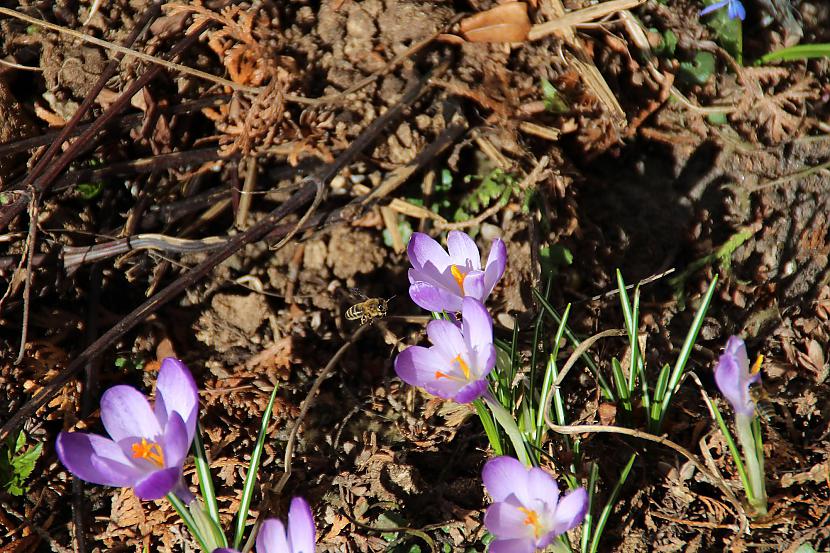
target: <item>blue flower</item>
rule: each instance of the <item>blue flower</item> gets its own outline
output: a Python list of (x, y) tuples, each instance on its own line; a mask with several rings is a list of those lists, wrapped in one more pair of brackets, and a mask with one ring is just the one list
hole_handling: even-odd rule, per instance
[(728, 15), (731, 20), (737, 18), (743, 21), (747, 15), (744, 7), (740, 0), (721, 0), (708, 6), (701, 11), (700, 14), (702, 16), (722, 8), (726, 6), (728, 11)]

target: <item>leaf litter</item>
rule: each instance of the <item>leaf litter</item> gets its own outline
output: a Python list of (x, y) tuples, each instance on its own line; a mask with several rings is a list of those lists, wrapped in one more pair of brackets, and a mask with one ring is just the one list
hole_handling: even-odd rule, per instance
[[(538, 26), (560, 6), (543, 1), (518, 9), (518, 3), (472, 2), (456, 13), (457, 6), (405, 0), (323, 1), (317, 9), (302, 2), (224, 5), (221, 1), (166, 4), (153, 48), (168, 48), (174, 39), (207, 22), (199, 44), (182, 61), (258, 92), (236, 91), (180, 74), (153, 85), (142, 107), (142, 125), (152, 125), (161, 104), (231, 95), (217, 105), (164, 119), (170, 128), (97, 147), (86, 162), (106, 164), (209, 144), (221, 153), (201, 171), (160, 169), (147, 176), (131, 175), (129, 194), (108, 184), (99, 198), (83, 205), (65, 192), (48, 196), (41, 225), (51, 240), (39, 244), (39, 255), (62, 245), (89, 245), (91, 234), (118, 234), (122, 213), (193, 197), (207, 187), (230, 188), (231, 206), (237, 202), (242, 179), (235, 159), (258, 157), (253, 218), (292, 180), (273, 171), (330, 161), (396, 100), (414, 68), (436, 63), (440, 48), (454, 48), (454, 65), (433, 80), (435, 94), (345, 172), (330, 201), (346, 203), (385, 173), (410, 160), (460, 113), (496, 154), (477, 154), (471, 138), (457, 147), (451, 160), (436, 159), (430, 172), (449, 167), (459, 175), (446, 199), (451, 204), (473, 194), (498, 158), (506, 159), (513, 179), (531, 173), (537, 159), (546, 154), (552, 161), (529, 210), (509, 200), (486, 223), (509, 240), (509, 271), (495, 301), (505, 316), (496, 319), (528, 328), (529, 284), (540, 282), (539, 244), (555, 244), (573, 254), (552, 282), (556, 305), (579, 300), (581, 306), (573, 324), (586, 334), (620, 325), (613, 300), (584, 301), (613, 287), (613, 272), (619, 266), (631, 282), (669, 267), (694, 267), (749, 224), (761, 229), (731, 251), (713, 318), (716, 322), (695, 353), (696, 371), (708, 387), (711, 363), (726, 335), (742, 330), (768, 358), (767, 370), (777, 418), (766, 424), (774, 515), (748, 537), (737, 534), (731, 510), (681, 460), (654, 450), (614, 514), (605, 543), (609, 551), (747, 550), (757, 544), (781, 550), (808, 539), (818, 550), (828, 545), (828, 285), (826, 170), (781, 185), (753, 188), (826, 161), (824, 61), (737, 70), (719, 54), (718, 72), (681, 91), (693, 107), (726, 105), (728, 126), (714, 124), (669, 92), (680, 83), (660, 81), (649, 67), (673, 76), (680, 59), (709, 48), (710, 32), (694, 18), (696, 2), (648, 5), (635, 11), (646, 32), (670, 29), (678, 36), (679, 59), (659, 58), (650, 67), (613, 19), (599, 26), (561, 29), (565, 37), (523, 43), (524, 17), (512, 15), (513, 35), (486, 37), (496, 31), (461, 18), (461, 32), (472, 42), (430, 47), (416, 64), (408, 59), (392, 70), (387, 68), (418, 40), (449, 30), (459, 18), (504, 11), (527, 14)], [(134, 369), (155, 359), (156, 343), (170, 338), (182, 356), (201, 369), (205, 431), (222, 489), (218, 490), (223, 518), (232, 514), (258, 417), (275, 385), (282, 386), (264, 456), (264, 487), (280, 477), (287, 428), (318, 371), (354, 329), (342, 320), (343, 290), (358, 286), (381, 298), (396, 294), (395, 315), (407, 316), (405, 258), (384, 245), (379, 215), (310, 229), (299, 254), (296, 244), (271, 255), (265, 247), (248, 247), (184, 298), (144, 324), (103, 358), (102, 388), (123, 380), (142, 386), (145, 375)], [(393, 355), (403, 344), (422, 341), (417, 326), (394, 320), (384, 323), (397, 340), (387, 343), (373, 330), (361, 338), (323, 389), (303, 427), (288, 491), (306, 488), (323, 520), (321, 551), (385, 551), (391, 538), (379, 530), (393, 519), (397, 526), (426, 529), (432, 538), (452, 549), (473, 546), (482, 536), (483, 494), (475, 478), (486, 456), (468, 410), (421, 397), (389, 376)], [(28, 127), (60, 123), (78, 106), (105, 53), (2, 19), (2, 54), (43, 68), (43, 76), (0, 75), (0, 85), (30, 114), (50, 114), (42, 124), (34, 118), (3, 118), (0, 135), (6, 143), (32, 134)], [(55, 287), (38, 273), (25, 361), (0, 367), (1, 407), (9, 413), (56, 375), (75, 352), (85, 328), (87, 284), (80, 276)], [(98, 424), (94, 414), (80, 415), (80, 385), (69, 385), (31, 421), (29, 438), (45, 444), (27, 495), (14, 505), (57, 543), (71, 547), (69, 498), (72, 496), (63, 470), (54, 464), (53, 437), (63, 425), (84, 428)], [(128, 491), (91, 488), (87, 534), (99, 546), (182, 550), (186, 537), (169, 523), (176, 515), (164, 504), (142, 504)], [(173, 263), (162, 254), (131, 255), (129, 283), (110, 267), (99, 280), (106, 308), (95, 317), (105, 329), (159, 281), (174, 277)], [(661, 281), (643, 293), (650, 355), (663, 358), (677, 348), (687, 314)], [(670, 433), (701, 441), (729, 482), (734, 479), (721, 437), (700, 419), (701, 405), (694, 393), (683, 393)], [(101, 4), (92, 25), (113, 41), (134, 23), (145, 6), (141, 1)], [(608, 408), (593, 401), (594, 385), (587, 377), (572, 389), (569, 407), (584, 416), (613, 420)], [(19, 301), (4, 305), (4, 352), (16, 351), (21, 321)], [(717, 268), (705, 262), (684, 281), (681, 293), (694, 300)], [(226, 233), (224, 215), (206, 217), (187, 230), (201, 236)], [(776, 25), (744, 35), (747, 50), (780, 38)], [(26, 170), (21, 159), (0, 160), (4, 186)], [(415, 178), (399, 197), (427, 200), (436, 195)], [(60, 7), (51, 14), (66, 27), (80, 26), (81, 16)], [(557, 131), (553, 140), (522, 132), (522, 122)], [(75, 325), (59, 325), (54, 308), (82, 314)], [(565, 109), (549, 109), (542, 83), (548, 82)], [(589, 442), (599, 457), (627, 441)], [(18, 537), (32, 535), (26, 524), (0, 521)], [(187, 212), (162, 230), (174, 235), (186, 227)], [(808, 11), (802, 25), (821, 32), (820, 15)], [(132, 60), (119, 69), (122, 83), (141, 67)], [(9, 256), (21, 254), (20, 239), (7, 241)], [(567, 13), (589, 5), (565, 2)], [(257, 292), (236, 283), (260, 283)]]

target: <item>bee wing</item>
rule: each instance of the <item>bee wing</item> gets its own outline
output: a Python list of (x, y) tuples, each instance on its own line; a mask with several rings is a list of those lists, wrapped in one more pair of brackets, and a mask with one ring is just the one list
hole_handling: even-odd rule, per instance
[(359, 299), (364, 300), (364, 301), (369, 299), (363, 291), (358, 288), (350, 288), (350, 291), (352, 295)]

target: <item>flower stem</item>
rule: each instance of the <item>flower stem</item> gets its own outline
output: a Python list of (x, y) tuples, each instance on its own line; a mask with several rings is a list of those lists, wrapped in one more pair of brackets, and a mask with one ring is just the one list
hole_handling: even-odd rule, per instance
[(203, 536), (195, 520), (192, 516), (187, 507), (173, 492), (167, 494), (167, 498), (170, 502), (192, 534), (199, 544), (201, 549), (206, 553), (210, 553), (211, 549), (209, 549)]
[(518, 458), (521, 462), (527, 466), (534, 466), (528, 453), (524, 438), (515, 421), (511, 414), (499, 403), (487, 393), (483, 398), (489, 407), (496, 421), (501, 425), (511, 442)]
[(735, 418), (736, 434), (744, 455), (750, 489), (748, 495), (750, 506), (754, 508), (757, 515), (763, 515), (767, 513), (767, 497), (765, 487), (765, 478), (763, 470), (763, 459), (758, 459), (762, 452), (757, 446), (755, 436), (752, 429), (754, 417), (736, 412)]

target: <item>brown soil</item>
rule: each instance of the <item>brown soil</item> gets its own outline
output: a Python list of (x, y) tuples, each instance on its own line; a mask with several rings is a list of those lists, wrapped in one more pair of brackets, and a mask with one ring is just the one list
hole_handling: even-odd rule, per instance
[[(699, 1), (650, 2), (632, 11), (653, 35), (671, 29), (679, 39), (674, 57), (654, 58), (652, 67), (617, 20), (580, 29), (575, 42), (558, 36), (520, 44), (462, 43), (443, 36), (410, 50), (440, 32), (453, 32), (456, 18), (496, 6), (493, 1), (339, 0), (244, 3), (196, 1), (167, 9), (136, 49), (162, 56), (203, 20), (211, 25), (177, 62), (260, 90), (242, 93), (191, 75), (165, 71), (125, 108), (139, 120), (118, 119), (66, 171), (102, 170), (82, 186), (55, 186), (40, 196), (32, 287), (25, 303), (25, 270), (16, 271), (32, 224), (26, 210), (3, 232), (0, 272), (10, 290), (0, 303), (0, 412), (13, 414), (67, 366), (91, 341), (208, 254), (139, 249), (67, 272), (61, 262), (65, 247), (90, 245), (144, 232), (191, 239), (233, 235), (246, 179), (255, 184), (245, 229), (289, 197), (302, 175), (331, 161), (400, 99), (408, 84), (425, 71), (436, 71), (417, 103), (332, 182), (316, 214), (329, 214), (381, 185), (460, 120), (469, 128), (464, 137), (370, 209), (301, 231), (278, 252), (263, 242), (247, 246), (96, 357), (85, 377), (75, 379), (24, 425), (27, 439), (45, 448), (23, 496), (0, 493), (3, 552), (70, 551), (83, 535), (87, 550), (182, 551), (194, 547), (167, 502), (139, 502), (130, 491), (91, 486), (77, 489), (55, 456), (54, 439), (62, 428), (101, 430), (94, 406), (103, 389), (120, 382), (151, 390), (160, 358), (172, 350), (190, 366), (202, 391), (204, 437), (212, 460), (223, 519), (230, 528), (263, 409), (274, 386), (280, 387), (264, 453), (257, 509), (283, 516), (291, 495), (304, 495), (314, 507), (320, 551), (416, 551), (429, 549), (422, 531), (443, 551), (483, 551), (485, 497), (478, 475), (491, 452), (472, 409), (436, 400), (400, 383), (391, 367), (396, 351), (424, 339), (423, 316), (407, 297), (406, 254), (396, 250), (380, 207), (394, 199), (445, 205), (439, 214), (449, 219), (478, 184), (464, 175), (484, 175), (497, 166), (523, 180), (545, 156), (548, 167), (526, 184), (536, 192), (530, 203), (518, 192), (497, 213), (470, 229), (485, 252), (490, 238), (501, 235), (508, 244), (508, 271), (490, 301), (500, 338), (521, 325), (521, 359), (529, 366), (533, 323), (539, 307), (531, 291), (553, 274), (550, 302), (557, 307), (572, 302), (571, 325), (584, 336), (623, 325), (617, 297), (602, 295), (615, 288), (618, 267), (629, 284), (673, 268), (674, 273), (643, 288), (641, 315), (651, 369), (674, 362), (705, 286), (717, 272), (721, 279), (690, 365), (709, 395), (717, 397), (711, 370), (728, 336), (741, 333), (752, 352), (765, 355), (764, 378), (776, 415), (764, 423), (770, 514), (742, 534), (739, 519), (721, 492), (672, 451), (627, 438), (599, 435), (585, 439), (588, 460), (601, 460), (602, 499), (632, 451), (641, 454), (609, 520), (600, 551), (793, 551), (804, 542), (821, 551), (830, 547), (830, 408), (826, 351), (830, 342), (830, 200), (827, 169), (830, 67), (827, 59), (741, 69), (739, 75), (698, 16)], [(114, 53), (0, 15), (0, 59), (37, 68), (29, 72), (0, 66), (0, 148), (54, 130), (72, 117)], [(666, 434), (716, 468), (740, 495), (729, 452), (692, 378), (687, 378), (670, 413)], [(291, 478), (281, 496), (269, 492), (281, 477), (288, 433), (315, 377), (358, 328), (342, 316), (355, 299), (351, 288), (391, 300), (391, 317), (364, 331), (342, 358), (301, 425)], [(81, 27), (89, 4), (21, 2), (18, 11), (121, 44), (152, 3), (119, 0), (105, 3), (88, 28)], [(53, 137), (33, 146), (0, 151), (0, 212), (24, 191), (16, 189)], [(761, 7), (748, 0), (743, 55), (750, 61), (787, 41), (784, 21), (774, 13), (765, 27)], [(569, 412), (580, 422), (597, 422), (609, 412), (583, 366), (565, 388)], [(129, 84), (149, 69), (144, 62), (128, 59), (100, 93), (83, 124), (102, 116)], [(804, 44), (830, 41), (830, 11), (823, 1), (796, 1)], [(673, 80), (686, 102), (670, 98), (666, 85), (698, 51), (715, 52), (716, 71), (703, 85)], [(593, 61), (624, 113), (623, 119), (587, 85), (578, 59)], [(572, 252), (573, 263), (543, 274), (538, 252), (552, 245)], [(603, 372), (626, 351), (622, 340), (604, 340), (593, 352)], [(217, 150), (222, 157), (147, 168), (166, 154), (181, 155), (203, 148)], [(554, 84), (567, 109), (545, 110), (541, 80)], [(397, 221), (439, 236), (435, 222), (396, 214)], [(535, 23), (555, 18), (554, 4), (544, 0), (530, 13)], [(714, 122), (696, 106), (728, 106), (729, 114)], [(560, 132), (556, 141), (527, 131), (527, 122)], [(743, 232), (743, 242), (719, 260), (712, 254)], [(566, 463), (551, 435), (551, 471)], [(24, 320), (28, 331), (22, 364), (15, 364)], [(439, 190), (443, 169), (454, 174), (450, 193)], [(213, 106), (174, 110), (212, 96)], [(82, 515), (84, 529), (75, 528), (72, 503)], [(116, 163), (150, 160), (116, 172)], [(327, 100), (299, 104), (291, 95)], [(412, 529), (383, 534), (382, 526)], [(296, 226), (302, 211), (283, 221)], [(567, 11), (590, 4), (572, 0)]]

